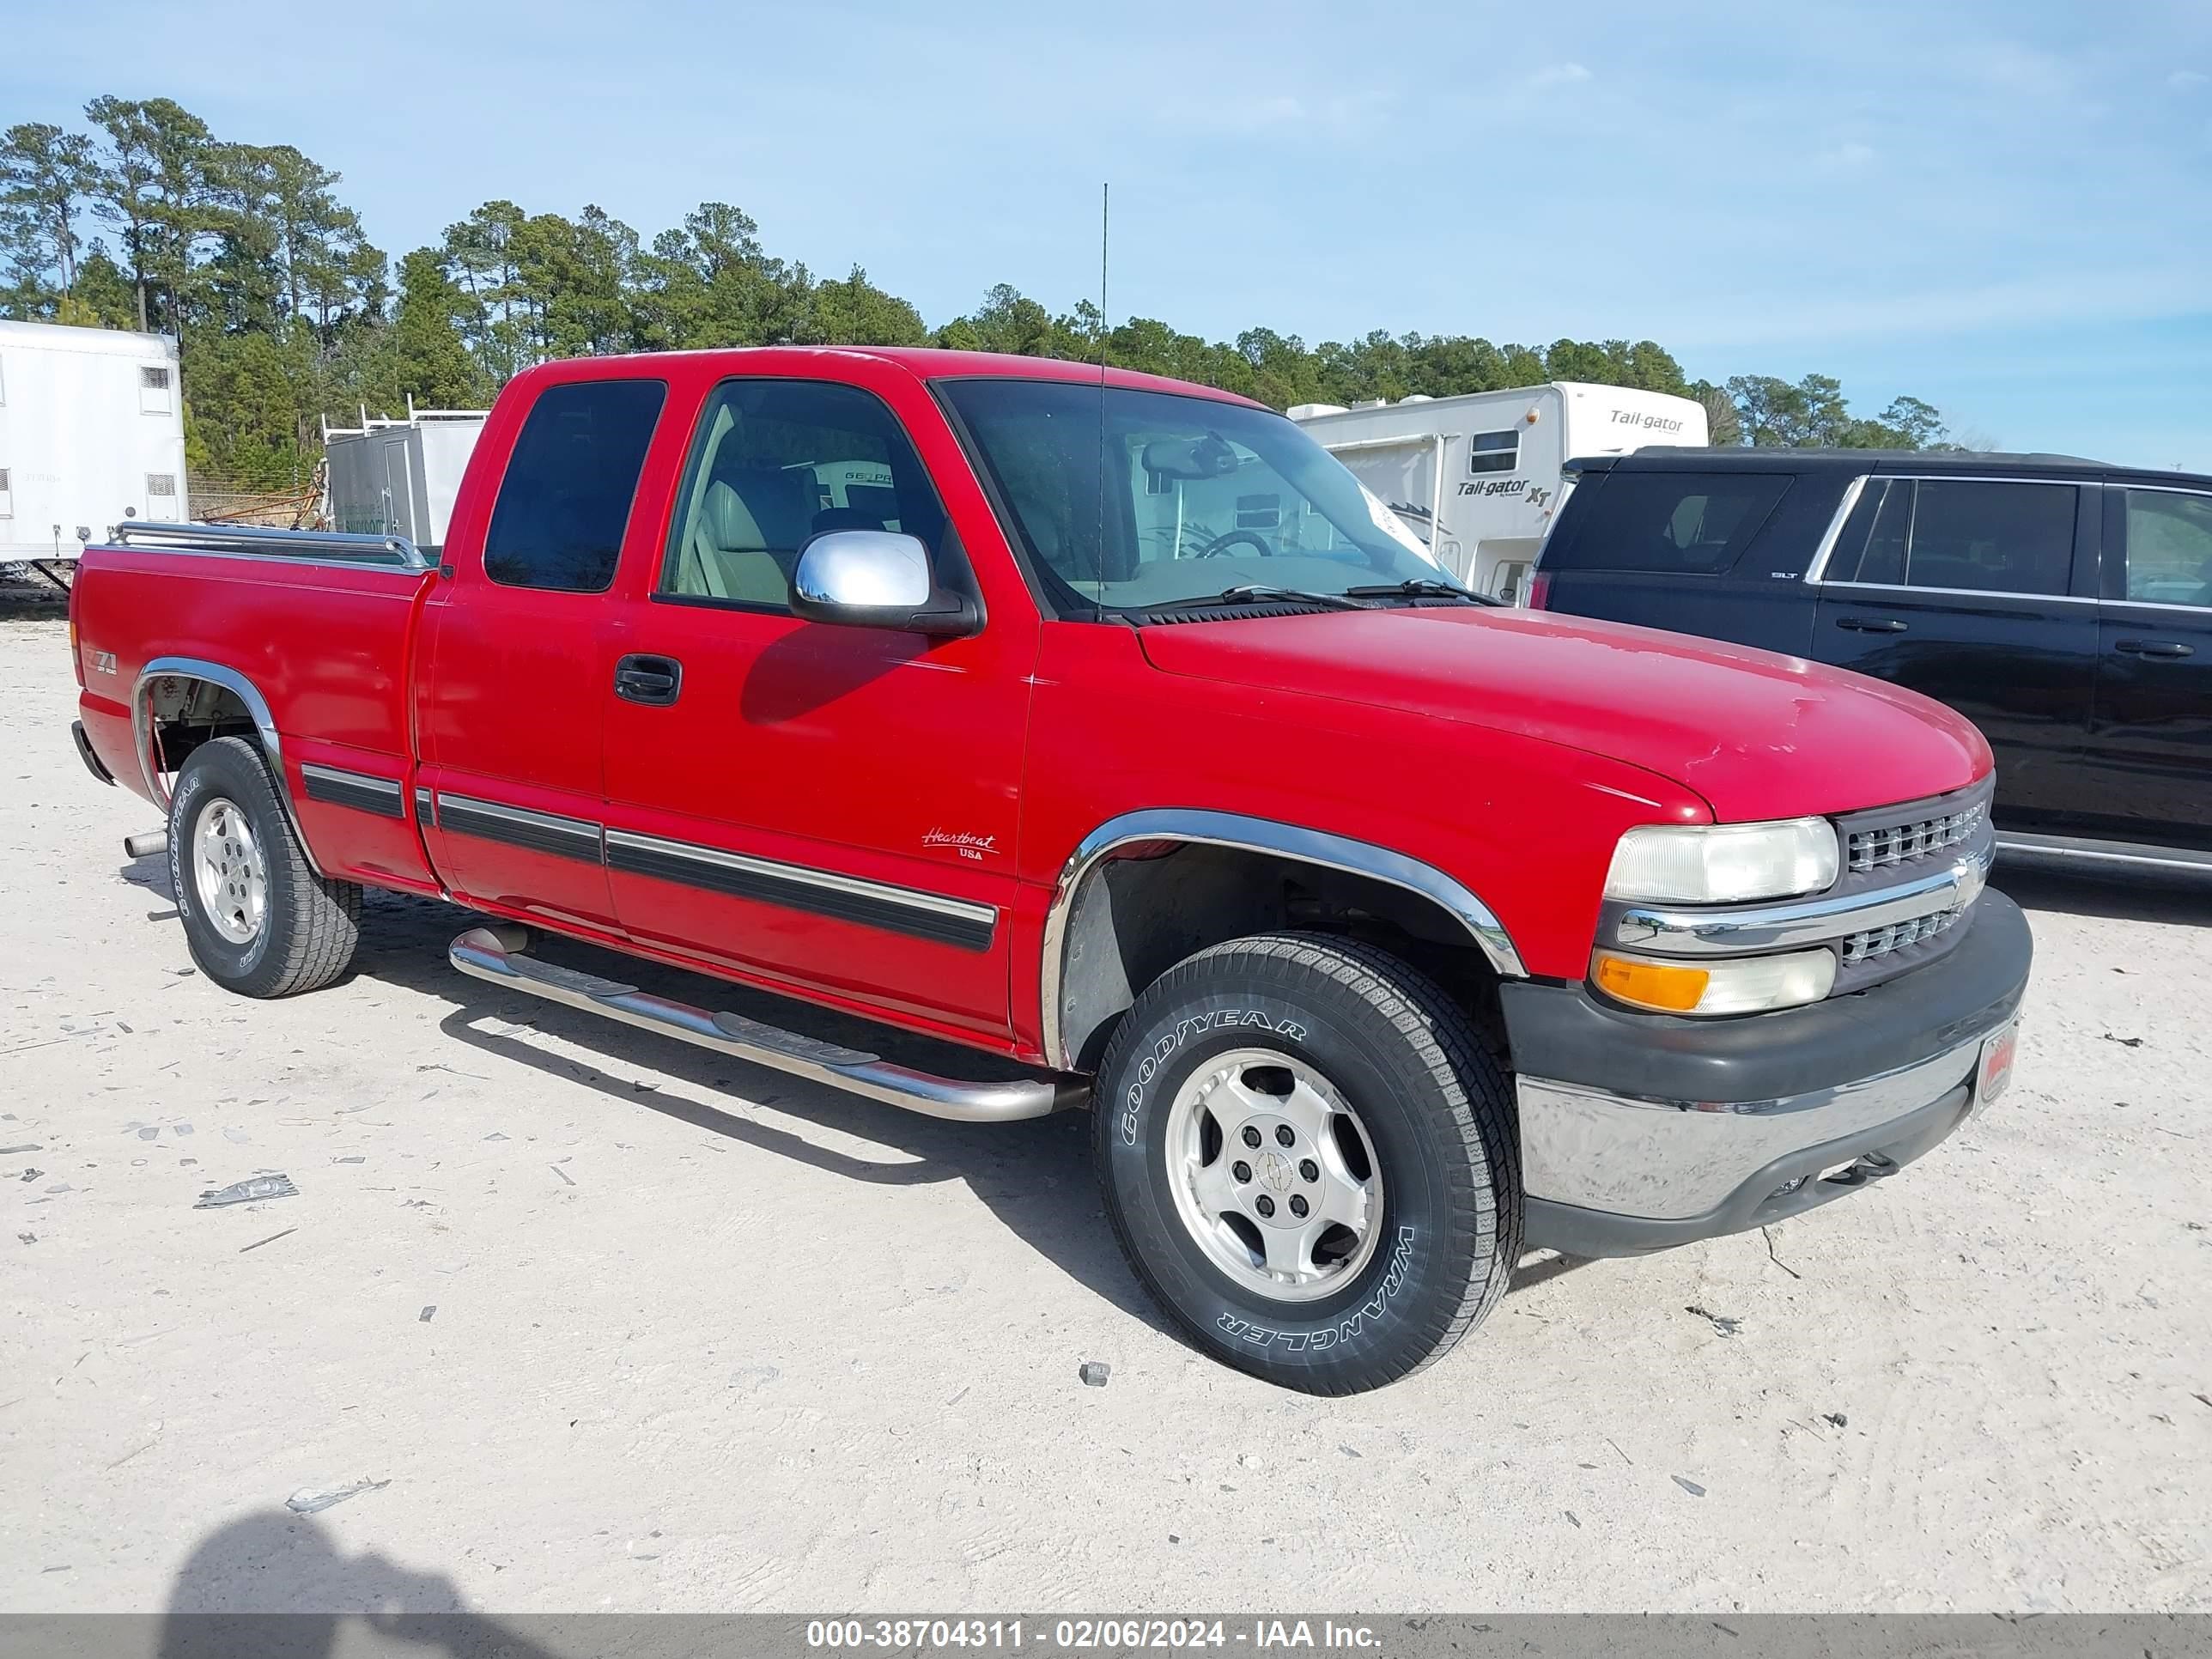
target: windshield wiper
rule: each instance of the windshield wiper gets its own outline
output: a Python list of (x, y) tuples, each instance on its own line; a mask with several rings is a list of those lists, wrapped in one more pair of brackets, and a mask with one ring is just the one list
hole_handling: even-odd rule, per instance
[(1322, 592), (1261, 583), (1237, 584), (1217, 593), (1164, 600), (1130, 608), (1144, 611), (1158, 611), (1227, 605), (1280, 601), (1310, 604), (1334, 609), (1360, 611), (1372, 608), (1362, 602), (1344, 593)]
[(1439, 579), (1416, 577), (1399, 583), (1358, 586), (1344, 590), (1348, 595), (1359, 598), (1417, 597), (1448, 597), (1487, 605), (1500, 605), (1504, 602), (1494, 597), (1474, 592), (1455, 583)]

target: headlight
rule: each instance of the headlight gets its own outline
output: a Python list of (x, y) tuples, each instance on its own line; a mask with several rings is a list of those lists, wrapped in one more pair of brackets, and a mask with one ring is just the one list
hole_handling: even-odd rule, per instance
[(1833, 984), (1838, 963), (1833, 951), (1822, 949), (1780, 955), (1697, 962), (1664, 961), (1601, 950), (1592, 957), (1591, 979), (1600, 988), (1620, 1002), (1649, 1011), (1704, 1016), (1752, 1013), (1814, 1003), (1826, 997)]
[(1820, 892), (1835, 881), (1838, 868), (1838, 842), (1833, 826), (1824, 817), (1809, 817), (1760, 823), (1697, 826), (1651, 825), (1628, 830), (1617, 845), (1605, 889), (1607, 898), (1716, 904)]

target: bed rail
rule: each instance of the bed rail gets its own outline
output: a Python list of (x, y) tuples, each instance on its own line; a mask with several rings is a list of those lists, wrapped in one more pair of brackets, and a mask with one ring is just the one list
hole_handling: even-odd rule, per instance
[(110, 545), (139, 550), (259, 556), (316, 563), (380, 567), (421, 572), (434, 568), (432, 561), (409, 538), (396, 535), (381, 536), (256, 527), (146, 521), (118, 525), (111, 532)]

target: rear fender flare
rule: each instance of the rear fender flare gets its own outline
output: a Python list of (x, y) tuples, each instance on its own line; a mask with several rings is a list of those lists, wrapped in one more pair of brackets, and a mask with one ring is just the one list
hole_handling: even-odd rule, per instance
[(216, 685), (236, 696), (247, 710), (275, 782), (276, 797), (311, 870), (319, 878), (325, 874), (301, 825), (285, 768), (281, 739), (266, 698), (247, 676), (220, 663), (180, 657), (161, 657), (146, 663), (134, 683), (131, 704), (133, 738), (139, 767), (149, 799), (166, 811), (171, 798), (155, 760), (152, 694), (157, 683), (167, 679), (196, 680)]

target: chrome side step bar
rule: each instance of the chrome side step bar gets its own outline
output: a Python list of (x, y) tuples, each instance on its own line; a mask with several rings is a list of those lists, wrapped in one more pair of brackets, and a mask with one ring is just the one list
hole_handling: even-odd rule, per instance
[(1003, 1122), (1038, 1117), (1084, 1104), (1088, 1088), (1076, 1079), (1045, 1077), (996, 1082), (965, 1081), (938, 1077), (887, 1062), (875, 1055), (813, 1039), (728, 1012), (711, 1012), (641, 991), (638, 988), (534, 960), (525, 953), (529, 938), (520, 927), (476, 927), (453, 940), (448, 957), (453, 967), (474, 977), (933, 1117), (961, 1121)]

